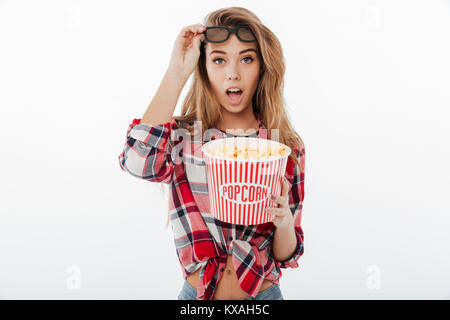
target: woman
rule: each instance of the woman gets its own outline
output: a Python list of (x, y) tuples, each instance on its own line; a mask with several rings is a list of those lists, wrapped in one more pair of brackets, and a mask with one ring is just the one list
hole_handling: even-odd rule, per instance
[[(282, 94), (285, 67), (279, 41), (267, 27), (249, 10), (237, 6), (213, 11), (205, 18), (205, 25), (197, 24), (183, 28), (175, 41), (169, 66), (153, 99), (141, 119), (134, 119), (128, 128), (125, 146), (118, 158), (121, 168), (134, 176), (150, 181), (170, 184), (169, 216), (174, 234), (175, 245), (185, 281), (178, 299), (283, 299), (279, 286), (282, 268), (298, 268), (298, 260), (303, 253), (303, 232), (301, 226), (301, 212), (304, 195), (304, 180), (305, 152), (303, 142), (290, 123), (284, 105)], [(273, 199), (278, 206), (270, 209), (275, 218), (272, 222), (250, 226), (229, 224), (215, 219), (210, 213), (205, 166), (200, 147), (209, 140), (236, 135), (243, 135), (276, 140), (291, 147), (292, 152), (289, 156), (281, 194)], [(181, 116), (172, 116), (182, 89), (194, 70), (194, 78), (183, 104)], [(277, 132), (278, 136), (272, 137), (272, 129)]]

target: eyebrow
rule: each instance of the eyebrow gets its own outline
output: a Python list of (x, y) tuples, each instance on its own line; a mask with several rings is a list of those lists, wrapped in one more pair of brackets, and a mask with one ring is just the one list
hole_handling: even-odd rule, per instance
[[(258, 52), (255, 49), (251, 48), (248, 49), (243, 50), (238, 54), (242, 54), (246, 52), (253, 51), (256, 53)], [(215, 53), (224, 54), (226, 55), (227, 53), (225, 51), (215, 50), (209, 53), (211, 54), (208, 55), (211, 55)]]

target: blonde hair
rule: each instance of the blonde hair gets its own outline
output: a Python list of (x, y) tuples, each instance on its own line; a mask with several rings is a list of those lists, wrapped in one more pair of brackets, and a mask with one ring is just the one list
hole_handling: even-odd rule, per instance
[[(252, 100), (253, 113), (260, 115), (263, 123), (267, 130), (268, 139), (271, 139), (271, 129), (278, 129), (278, 141), (287, 145), (292, 149), (289, 158), (304, 172), (304, 164), (299, 161), (295, 149), (301, 151), (304, 147), (303, 141), (290, 122), (285, 106), (285, 101), (283, 97), (285, 65), (281, 44), (277, 37), (266, 27), (254, 13), (244, 7), (227, 7), (210, 12), (204, 19), (204, 26), (225, 26), (233, 28), (239, 25), (248, 25), (256, 37), (261, 67), (258, 85)], [(187, 131), (192, 135), (194, 131), (193, 121), (202, 121), (202, 138), (204, 135), (204, 131), (215, 126), (222, 117), (221, 107), (215, 96), (207, 75), (205, 47), (202, 45), (199, 60), (193, 74), (193, 81), (184, 99), (180, 116), (173, 116), (175, 120), (185, 122)]]

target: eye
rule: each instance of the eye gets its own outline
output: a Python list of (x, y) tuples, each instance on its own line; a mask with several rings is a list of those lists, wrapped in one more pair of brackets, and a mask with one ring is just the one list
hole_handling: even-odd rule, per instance
[(213, 59), (214, 64), (217, 60), (224, 60), (221, 58), (215, 58), (217, 59)]
[[(247, 56), (242, 59), (242, 60), (246, 59), (250, 59), (250, 62), (249, 63), (253, 61), (254, 60), (251, 56)], [(217, 59), (213, 59), (212, 61), (217, 64), (216, 61), (219, 60), (225, 61), (223, 60), (225, 59), (220, 58), (215, 58)], [(223, 64), (221, 63), (220, 63), (218, 64)]]

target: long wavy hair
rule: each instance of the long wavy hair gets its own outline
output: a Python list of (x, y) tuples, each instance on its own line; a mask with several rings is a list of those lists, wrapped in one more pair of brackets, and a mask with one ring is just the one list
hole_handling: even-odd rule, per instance
[[(216, 10), (208, 14), (203, 21), (205, 26), (225, 26), (233, 28), (244, 24), (248, 25), (256, 37), (261, 63), (260, 75), (257, 88), (252, 98), (253, 112), (260, 115), (268, 133), (268, 138), (271, 139), (271, 129), (278, 129), (278, 141), (291, 147), (292, 151), (289, 157), (298, 165), (303, 173), (304, 169), (298, 159), (294, 149), (300, 149), (304, 146), (300, 136), (294, 129), (289, 120), (288, 114), (285, 107), (286, 103), (283, 97), (285, 66), (281, 44), (277, 38), (259, 19), (255, 14), (246, 8), (238, 7), (229, 7)], [(172, 118), (189, 123), (196, 121), (202, 121), (202, 137), (205, 130), (215, 126), (222, 117), (221, 107), (215, 96), (207, 75), (205, 47), (202, 46), (198, 63), (194, 72), (192, 84), (183, 101), (181, 115)], [(188, 126), (186, 129), (193, 135), (193, 126)]]
[[(298, 158), (295, 149), (301, 150), (305, 147), (300, 136), (294, 129), (289, 119), (283, 94), (285, 69), (285, 63), (280, 42), (271, 30), (265, 26), (253, 12), (243, 7), (226, 7), (211, 12), (204, 18), (203, 25), (208, 26), (223, 26), (235, 28), (239, 25), (248, 25), (257, 39), (257, 44), (259, 51), (260, 64), (261, 68), (257, 88), (252, 99), (253, 114), (259, 114), (267, 131), (268, 139), (271, 139), (271, 129), (278, 129), (278, 141), (292, 148), (289, 157), (303, 172), (305, 168)], [(172, 117), (178, 121), (182, 121), (187, 124), (186, 128), (192, 136), (194, 130), (193, 121), (201, 121), (202, 127), (202, 138), (204, 135), (204, 131), (216, 125), (222, 117), (221, 106), (215, 96), (207, 75), (205, 46), (201, 45), (199, 60), (193, 74), (193, 81), (183, 101), (181, 115)]]

